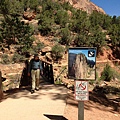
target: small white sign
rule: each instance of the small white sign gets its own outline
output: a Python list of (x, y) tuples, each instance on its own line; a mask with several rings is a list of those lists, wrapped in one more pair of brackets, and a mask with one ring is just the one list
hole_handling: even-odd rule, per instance
[(75, 81), (75, 99), (79, 101), (85, 101), (89, 100), (89, 96), (88, 85), (88, 81)]

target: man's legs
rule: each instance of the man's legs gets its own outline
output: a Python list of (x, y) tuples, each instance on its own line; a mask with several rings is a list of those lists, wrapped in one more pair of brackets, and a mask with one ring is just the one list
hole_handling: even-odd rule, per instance
[(37, 69), (36, 74), (36, 89), (39, 90), (40, 78), (40, 69)]
[(35, 86), (36, 76), (36, 70), (32, 70), (31, 72), (32, 82), (32, 90), (35, 90)]

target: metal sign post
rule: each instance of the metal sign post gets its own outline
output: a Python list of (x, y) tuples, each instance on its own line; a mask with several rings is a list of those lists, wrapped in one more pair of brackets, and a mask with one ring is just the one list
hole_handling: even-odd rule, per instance
[(78, 120), (84, 120), (84, 101), (88, 101), (89, 99), (88, 83), (88, 81), (75, 81), (75, 99), (78, 100)]
[(79, 101), (78, 104), (78, 120), (84, 120), (84, 101)]

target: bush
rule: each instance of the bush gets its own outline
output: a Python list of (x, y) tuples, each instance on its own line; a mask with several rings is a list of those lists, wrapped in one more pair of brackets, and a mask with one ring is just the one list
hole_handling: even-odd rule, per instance
[(110, 65), (109, 64), (105, 64), (107, 65), (105, 66), (103, 71), (101, 75), (101, 79), (107, 81), (109, 81), (114, 77), (112, 69)]
[(9, 56), (7, 54), (3, 54), (1, 57), (1, 61), (2, 59), (1, 63), (4, 64), (9, 64), (10, 62)]
[(36, 52), (34, 53), (38, 52), (44, 47), (44, 43), (40, 42), (36, 44), (38, 45), (37, 46), (33, 46), (32, 51)]
[(61, 36), (60, 43), (64, 45), (65, 43), (65, 45), (69, 45), (71, 41), (70, 36), (70, 32), (68, 28), (62, 28), (61, 30), (61, 34), (60, 32)]
[(52, 28), (53, 20), (48, 17), (45, 15), (41, 15), (40, 18), (38, 25), (38, 29), (43, 36), (47, 35), (51, 35), (50, 34), (52, 30)]
[(63, 57), (64, 49), (61, 45), (57, 44), (53, 46), (52, 49), (52, 56), (55, 61), (57, 61)]
[(63, 10), (58, 10), (55, 17), (55, 23), (61, 25), (62, 27), (66, 27), (65, 26), (69, 21), (69, 17), (67, 11)]
[(21, 55), (17, 53), (15, 53), (12, 58), (12, 61), (15, 63), (21, 62), (25, 59), (24, 56)]

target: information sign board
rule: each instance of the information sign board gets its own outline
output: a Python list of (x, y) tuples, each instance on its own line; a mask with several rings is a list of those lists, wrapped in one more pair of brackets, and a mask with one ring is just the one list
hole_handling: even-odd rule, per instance
[(88, 85), (88, 81), (77, 81), (76, 79), (75, 84), (75, 99), (79, 101), (85, 101), (89, 100), (89, 96)]

